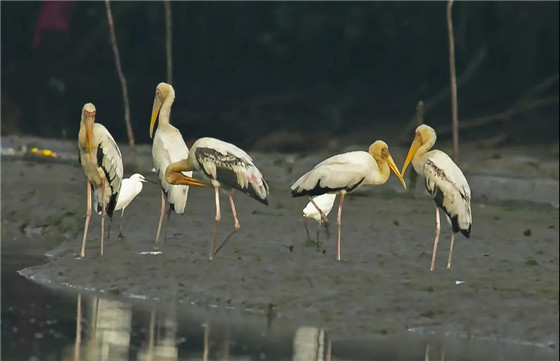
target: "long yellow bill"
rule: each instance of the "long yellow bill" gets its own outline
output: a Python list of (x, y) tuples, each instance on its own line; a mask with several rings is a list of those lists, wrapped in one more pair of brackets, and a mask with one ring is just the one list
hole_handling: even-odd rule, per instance
[(162, 101), (156, 95), (153, 106), (151, 119), (150, 126), (150, 138), (153, 138), (153, 133), (155, 122), (159, 113), (160, 109), (162, 105)]
[(387, 162), (390, 168), (396, 175), (405, 189), (407, 188), (406, 184), (394, 161), (392, 158), (393, 157), (389, 154), (387, 158)]
[(404, 176), (406, 170), (408, 166), (418, 150), (418, 149), (421, 145), (419, 141), (415, 138), (411, 145), (404, 163), (401, 173)]
[(175, 172), (172, 177), (173, 182), (169, 182), (172, 184), (178, 184), (192, 186), (205, 187), (210, 185), (194, 178), (189, 176), (187, 176), (179, 172)]
[(94, 118), (92, 115), (86, 114), (85, 117), (86, 138), (86, 146), (88, 150), (91, 150), (93, 145), (93, 130)]

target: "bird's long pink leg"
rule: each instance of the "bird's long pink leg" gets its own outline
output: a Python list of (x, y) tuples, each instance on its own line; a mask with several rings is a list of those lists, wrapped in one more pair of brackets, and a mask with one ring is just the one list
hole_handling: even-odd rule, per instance
[(164, 194), (163, 188), (161, 191), (161, 204), (160, 215), (157, 232), (156, 234), (156, 238), (155, 242), (154, 247), (155, 250), (159, 250), (158, 249), (162, 224), (166, 206), (165, 192)]
[(345, 193), (341, 192), (340, 194), (340, 198), (338, 210), (337, 221), (338, 232), (337, 241), (337, 260), (340, 261), (341, 259), (341, 217), (343, 204)]
[(453, 250), (454, 243), (455, 233), (452, 232), (452, 236), (451, 237), (449, 253), (447, 265), (447, 269), (450, 269), (451, 267), (452, 254)]
[(219, 223), (221, 219), (220, 205), (219, 198), (219, 187), (216, 186), (214, 187), (215, 191), (215, 202), (216, 210), (215, 223), (213, 231), (211, 247), (209, 259), (213, 261), (215, 245), (217, 234), (217, 228)]
[(240, 225), (236, 214), (236, 210), (233, 198), (231, 192), (228, 196), (234, 219), (234, 228), (230, 233), (224, 240), (216, 250), (214, 254), (214, 257), (230, 238), (230, 237), (240, 229)]
[(433, 250), (432, 258), (431, 262), (430, 271), (434, 271), (437, 248), (439, 240), (440, 230), (440, 222), (439, 209), (436, 205), (436, 227), (434, 243)]
[(85, 257), (85, 249), (86, 241), (91, 213), (92, 211), (91, 186), (89, 182), (87, 182), (87, 205), (86, 218), (84, 232), (80, 257), (83, 258)]
[(102, 179), (102, 203), (101, 224), (101, 244), (100, 255), (103, 255), (104, 251), (104, 228), (106, 212), (106, 208), (104, 199), (105, 189), (105, 180)]

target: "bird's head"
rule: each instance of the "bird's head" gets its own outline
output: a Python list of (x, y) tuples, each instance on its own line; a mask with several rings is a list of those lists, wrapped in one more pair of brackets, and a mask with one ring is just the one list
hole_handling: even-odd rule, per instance
[(150, 137), (153, 138), (153, 131), (156, 120), (162, 105), (165, 100), (169, 98), (174, 99), (175, 97), (175, 93), (173, 87), (169, 84), (162, 82), (161, 81), (156, 88), (150, 125)]
[(146, 178), (142, 175), (138, 173), (134, 173), (130, 178), (130, 179), (135, 180), (142, 183), (146, 183), (147, 182), (153, 184), (158, 184), (158, 183), (152, 180)]
[(428, 150), (435, 144), (436, 138), (436, 134), (434, 129), (428, 125), (422, 124), (416, 128), (415, 135), (412, 143), (410, 147), (402, 169), (401, 174), (404, 176), (406, 169), (416, 154), (419, 148), (423, 146)]
[(394, 172), (405, 189), (406, 189), (406, 184), (393, 159), (388, 150), (388, 146), (384, 141), (378, 140), (369, 146), (368, 153), (374, 158), (376, 162), (380, 163), (384, 163), (388, 164), (389, 168)]
[(86, 145), (88, 150), (92, 150), (93, 134), (93, 125), (95, 121), (96, 110), (95, 106), (91, 103), (87, 103), (83, 106), (82, 113), (82, 123), (83, 121), (85, 126), (86, 132)]

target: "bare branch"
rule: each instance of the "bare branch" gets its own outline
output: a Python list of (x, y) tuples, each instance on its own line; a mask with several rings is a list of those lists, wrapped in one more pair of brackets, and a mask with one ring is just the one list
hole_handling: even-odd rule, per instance
[[(478, 49), (470, 60), (467, 66), (457, 79), (457, 87), (459, 88), (468, 82), (476, 72), (482, 63), (487, 53), (486, 46), (485, 44)], [(432, 109), (448, 97), (450, 91), (449, 87), (446, 87), (424, 102), (424, 114), (428, 113)], [(408, 124), (407, 124), (399, 137), (399, 143), (408, 143), (411, 134), (416, 125), (416, 118), (412, 118)]]
[(134, 139), (133, 132), (130, 121), (130, 109), (128, 96), (128, 92), (126, 80), (122, 71), (119, 52), (115, 33), (113, 19), (110, 5), (109, 0), (105, 0), (108, 22), (110, 31), (110, 35), (117, 71), (121, 84), (122, 92), (123, 96), (124, 114), (125, 122), (127, 130), (127, 134), (131, 150), (134, 154)]
[[(515, 116), (533, 110), (560, 103), (558, 95), (555, 95), (535, 100), (534, 101), (521, 103), (517, 106), (498, 113), (469, 119), (462, 122), (459, 127), (461, 129), (465, 129), (474, 128), (496, 122), (508, 122)], [(452, 127), (445, 128), (438, 129), (438, 135), (442, 135), (447, 134), (453, 131)]]
[(454, 43), (452, 19), (452, 10), (453, 0), (448, 0), (447, 9), (447, 22), (448, 32), (449, 50), (450, 72), (451, 88), (450, 86), (451, 94), (452, 120), (452, 126), (454, 157), (454, 159), (457, 163), (459, 159), (458, 136), (458, 126), (459, 128), (458, 120), (457, 89), (457, 85), (455, 65), (455, 58)]
[(171, 5), (169, 0), (164, 0), (165, 15), (166, 35), (166, 49), (167, 71), (167, 83), (172, 84), (173, 73), (172, 64), (172, 24), (171, 9)]

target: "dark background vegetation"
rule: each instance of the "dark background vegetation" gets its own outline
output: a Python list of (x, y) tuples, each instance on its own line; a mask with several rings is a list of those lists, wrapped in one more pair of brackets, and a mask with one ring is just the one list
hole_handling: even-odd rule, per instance
[[(187, 142), (201, 136), (214, 136), (250, 148), (263, 143), (274, 144), (274, 136), (296, 137), (306, 133), (323, 134), (323, 139), (355, 134), (357, 139), (376, 139), (381, 134), (401, 134), (413, 118), (417, 101), (433, 102), (426, 108), (425, 121), (440, 129), (451, 126), (449, 96), (436, 97), (449, 86), (449, 65), (446, 20), (446, 2), (171, 2), (173, 25), (173, 83), (177, 95), (172, 112), (172, 123), (181, 130)], [(459, 78), (469, 66), (475, 68), (458, 89), (459, 119), (463, 123), (473, 118), (513, 110), (495, 122), (461, 131), (462, 140), (504, 135), (507, 142), (558, 142), (558, 2), (456, 2), (453, 7), (457, 72)], [(41, 2), (2, 2), (2, 133), (74, 138), (78, 131), (81, 107), (88, 101), (97, 105), (98, 121), (106, 125), (118, 141), (126, 141), (122, 95), (110, 42), (104, 2), (74, 2), (71, 13), (71, 27), (67, 33), (45, 33), (40, 47), (32, 47), (33, 32), (41, 7)], [(128, 82), (132, 123), (137, 143), (151, 142), (147, 133), (155, 86), (166, 78), (164, 3), (160, 2), (111, 2), (123, 70)], [(553, 79), (546, 88), (533, 88), (547, 79)]]

